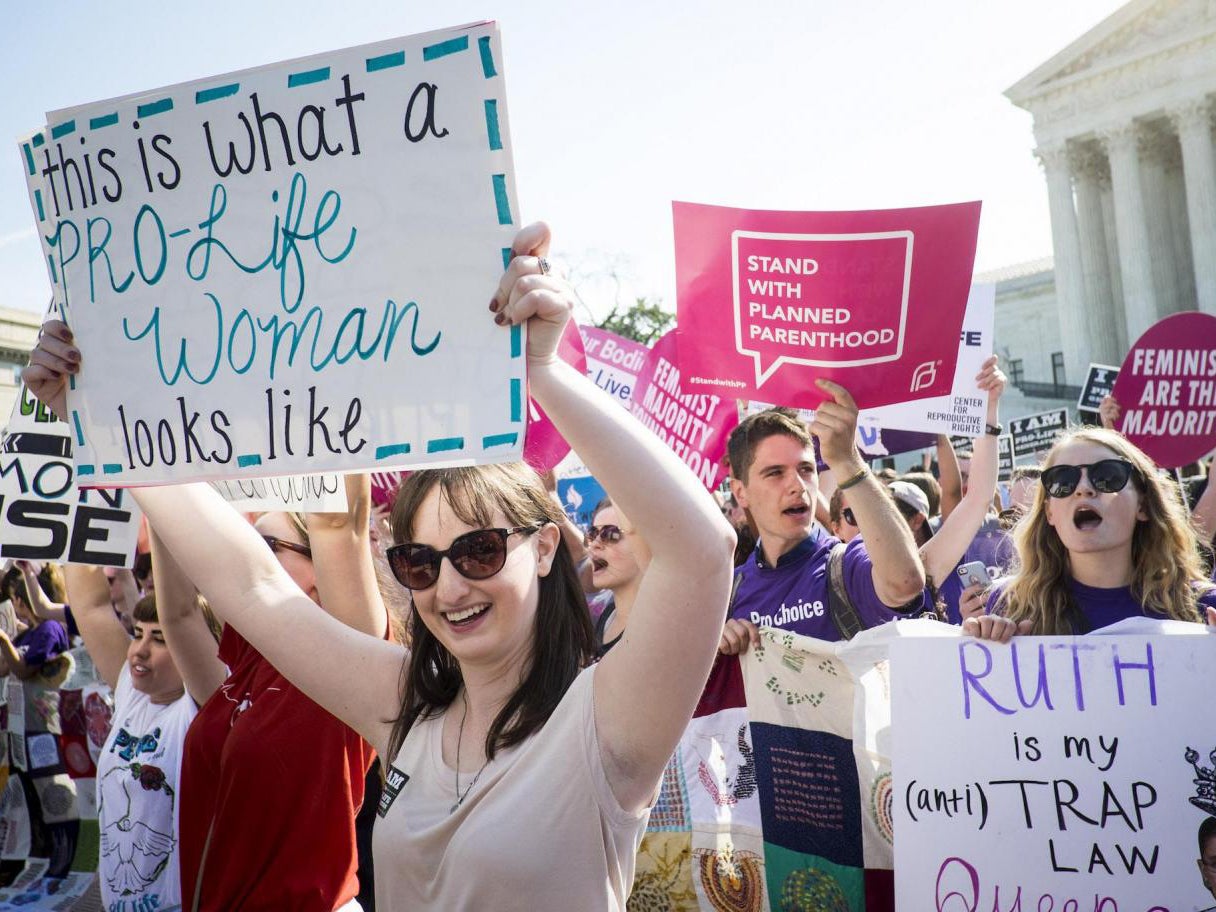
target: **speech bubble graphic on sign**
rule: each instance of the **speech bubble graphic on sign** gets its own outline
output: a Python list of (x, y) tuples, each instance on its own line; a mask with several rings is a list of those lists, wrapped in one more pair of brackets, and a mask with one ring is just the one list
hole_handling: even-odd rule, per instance
[[(802, 235), (736, 231), (732, 233), (737, 351), (755, 358), (756, 386), (761, 387), (785, 363), (813, 366), (854, 366), (883, 363), (898, 359), (903, 349), (914, 236), (908, 231), (847, 235)], [(855, 289), (845, 300), (832, 293), (838, 280), (854, 279)]]
[(681, 367), (688, 390), (814, 409), (826, 396), (814, 381), (829, 378), (848, 388), (861, 409), (950, 394), (958, 353), (958, 340), (970, 288), (980, 204), (969, 203), (908, 209), (843, 212), (795, 212), (741, 209), (676, 202), (673, 206)]

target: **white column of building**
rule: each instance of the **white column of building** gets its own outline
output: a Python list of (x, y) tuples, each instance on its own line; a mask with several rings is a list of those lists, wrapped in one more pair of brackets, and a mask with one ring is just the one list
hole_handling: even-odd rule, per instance
[(1101, 199), (1103, 223), (1107, 254), (1107, 275), (1112, 291), (1113, 305), (1118, 318), (1115, 322), (1118, 339), (1118, 351), (1125, 354), (1128, 350), (1127, 324), (1123, 300), (1122, 277), (1119, 265), (1120, 261), (1114, 212), (1113, 190), (1109, 178), (1109, 166), (1107, 165), (1105, 179), (1101, 186)]
[(1206, 99), (1198, 99), (1169, 111), (1170, 117), (1178, 131), (1182, 151), (1192, 254), (1198, 309), (1216, 315), (1216, 156), (1213, 149), (1209, 105)]
[(1124, 351), (1120, 346), (1119, 325), (1123, 320), (1123, 313), (1115, 310), (1113, 289), (1111, 285), (1102, 206), (1102, 181), (1107, 178), (1105, 158), (1093, 148), (1077, 149), (1072, 159), (1076, 188), (1076, 204), (1086, 300), (1085, 319), (1093, 361), (1104, 364), (1120, 364)]
[(1137, 130), (1134, 123), (1126, 122), (1102, 131), (1100, 135), (1107, 152), (1110, 165), (1125, 314), (1130, 344), (1155, 322), (1158, 311), (1154, 288), (1137, 147)]
[(1060, 143), (1037, 148), (1035, 152), (1044, 168), (1047, 179), (1052, 236), (1057, 304), (1066, 381), (1077, 386), (1084, 381), (1090, 360), (1089, 330), (1084, 312), (1086, 301), (1082, 257), (1075, 210), (1069, 158), (1066, 143)]
[(1169, 196), (1166, 168), (1171, 139), (1159, 131), (1142, 127), (1138, 134), (1138, 150), (1139, 170), (1145, 210), (1145, 222), (1149, 246), (1149, 256), (1157, 305), (1156, 320), (1183, 309), (1170, 221)]

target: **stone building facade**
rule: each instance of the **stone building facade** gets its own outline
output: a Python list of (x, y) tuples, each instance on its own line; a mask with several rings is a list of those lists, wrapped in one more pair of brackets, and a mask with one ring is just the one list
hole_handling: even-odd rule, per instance
[(1053, 238), (1053, 269), (1044, 264), (989, 275), (997, 281), (997, 343), (1009, 366), (1023, 365), (1022, 389), (1032, 393), (1080, 385), (1090, 362), (1119, 364), (1131, 343), (1155, 321), (1174, 312), (1197, 309), (1216, 315), (1216, 139), (1213, 135), (1213, 111), (1216, 106), (1216, 0), (1133, 0), (1010, 88), (1005, 95), (1033, 115), (1036, 152), (1045, 172)]

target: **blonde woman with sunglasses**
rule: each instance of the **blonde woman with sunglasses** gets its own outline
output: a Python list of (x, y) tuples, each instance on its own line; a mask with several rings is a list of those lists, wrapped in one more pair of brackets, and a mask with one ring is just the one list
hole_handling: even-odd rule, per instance
[(625, 514), (607, 497), (596, 506), (586, 537), (586, 545), (592, 565), (592, 581), (596, 588), (611, 592), (612, 597), (597, 620), (595, 628), (595, 647), (597, 656), (602, 657), (620, 641), (637, 596), (639, 587), (650, 558), (648, 547)]
[[(693, 473), (663, 443), (555, 353), (573, 306), (573, 290), (547, 271), (548, 228), (534, 224), (516, 235), (512, 261), (491, 301), (492, 318), (503, 327), (527, 323), (530, 392), (647, 540), (653, 555), (623, 639), (601, 662), (594, 664), (591, 624), (569, 551), (560, 536), (558, 508), (533, 471), (519, 464), (414, 472), (403, 485), (392, 512), (394, 575), (412, 592), (411, 651), (346, 626), (317, 607), (290, 580), (258, 536), (206, 485), (140, 489), (136, 497), (182, 565), (219, 613), (299, 689), (362, 735), (386, 760), (386, 782), (374, 835), (377, 912), (420, 909), (468, 910), (625, 909), (639, 843), (664, 769), (694, 710), (713, 660), (729, 591), (733, 532)], [(282, 757), (284, 763), (308, 763), (306, 757)]]
[(1118, 432), (1099, 428), (1083, 428), (1064, 435), (1049, 452), (1032, 506), (1014, 531), (1018, 570), (988, 595), (988, 615), (966, 620), (963, 632), (1004, 641), (1016, 632), (1040, 635), (1084, 634), (1128, 618), (1141, 616), (1212, 623), (1216, 615), (1216, 592), (1204, 576), (1199, 562), (1195, 530), (1172, 482), (1159, 474), (1151, 459)]

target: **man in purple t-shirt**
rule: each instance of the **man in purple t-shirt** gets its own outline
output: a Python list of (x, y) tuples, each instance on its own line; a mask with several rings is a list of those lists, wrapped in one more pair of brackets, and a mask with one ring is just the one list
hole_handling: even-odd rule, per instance
[(819, 479), (810, 435), (819, 439), (821, 457), (845, 491), (862, 535), (848, 544), (843, 557), (843, 580), (851, 601), (865, 626), (872, 626), (921, 607), (925, 577), (910, 530), (888, 495), (863, 463), (855, 444), (857, 408), (847, 389), (822, 379), (817, 384), (829, 397), (818, 409), (809, 430), (790, 409), (770, 409), (747, 418), (732, 433), (728, 444), (732, 493), (759, 529), (760, 539), (755, 551), (737, 571), (737, 585), (719, 651), (735, 655), (758, 643), (758, 627), (772, 626), (830, 641), (842, 638), (828, 607), (828, 555), (838, 541), (814, 523)]

